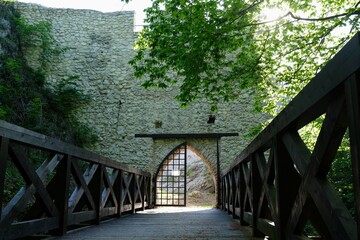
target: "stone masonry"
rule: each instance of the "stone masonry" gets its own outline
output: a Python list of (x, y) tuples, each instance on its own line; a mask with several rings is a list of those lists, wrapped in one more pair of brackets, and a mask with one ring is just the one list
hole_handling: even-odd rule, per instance
[[(218, 112), (214, 114), (216, 119), (214, 124), (207, 124), (210, 113), (210, 107), (205, 100), (201, 100), (184, 109), (174, 99), (177, 90), (176, 86), (165, 90), (146, 90), (141, 87), (141, 80), (134, 78), (132, 68), (127, 64), (135, 54), (133, 47), (137, 35), (134, 31), (134, 12), (123, 12), (103, 13), (91, 10), (58, 9), (46, 8), (40, 5), (17, 3), (17, 7), (23, 18), (30, 22), (49, 21), (52, 25), (52, 34), (61, 46), (68, 49), (65, 53), (52, 62), (48, 73), (47, 82), (51, 84), (69, 76), (79, 76), (79, 85), (92, 99), (91, 103), (79, 111), (77, 115), (80, 120), (90, 125), (99, 137), (99, 141), (91, 150), (110, 158), (154, 173), (159, 164), (170, 151), (183, 142), (187, 141), (191, 149), (201, 156), (203, 160), (207, 162), (212, 172), (216, 171), (216, 139), (173, 139), (153, 140), (149, 138), (135, 138), (134, 134), (171, 133), (221, 133), (226, 132), (239, 133), (239, 137), (229, 137), (221, 139), (221, 169), (224, 170), (244, 148), (250, 142), (245, 136), (250, 128), (265, 120), (264, 116), (253, 112), (253, 101), (250, 93), (245, 93), (236, 101), (220, 105)], [(37, 67), (36, 53), (29, 53), (27, 57), (32, 67)]]

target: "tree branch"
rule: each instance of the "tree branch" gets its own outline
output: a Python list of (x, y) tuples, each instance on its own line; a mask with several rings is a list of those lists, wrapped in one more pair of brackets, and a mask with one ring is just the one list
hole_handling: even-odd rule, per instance
[(354, 15), (359, 15), (360, 13), (360, 9), (350, 13), (344, 13), (331, 16), (320, 18), (305, 18), (296, 16), (291, 12), (289, 11), (288, 13), (281, 17), (281, 18), (285, 18), (285, 17), (289, 16), (294, 19), (296, 20), (305, 21), (323, 21), (330, 20), (335, 18), (348, 17)]

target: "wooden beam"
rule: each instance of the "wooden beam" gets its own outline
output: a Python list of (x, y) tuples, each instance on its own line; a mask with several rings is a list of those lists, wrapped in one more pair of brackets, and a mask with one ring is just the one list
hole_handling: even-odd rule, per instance
[(58, 167), (56, 176), (57, 180), (60, 185), (58, 186), (59, 196), (55, 201), (61, 214), (59, 218), (60, 225), (59, 229), (58, 234), (63, 235), (66, 233), (68, 225), (68, 205), (69, 197), (70, 177), (70, 173), (72, 157), (68, 154), (62, 161)]
[(177, 134), (171, 133), (168, 133), (164, 134), (135, 134), (135, 138), (144, 138), (163, 139), (184, 139), (194, 138), (219, 139), (223, 137), (232, 137), (239, 136), (239, 134), (237, 133), (184, 133), (186, 134), (181, 133)]
[(359, 73), (352, 75), (345, 85), (345, 93), (346, 97), (347, 107), (349, 126), (350, 138), (351, 153), (353, 176), (353, 185), (355, 197), (355, 205), (357, 220), (357, 239), (360, 239), (360, 125), (359, 127), (360, 119), (360, 87), (358, 82), (359, 80)]
[(4, 190), (6, 173), (7, 163), (8, 155), (9, 139), (7, 138), (1, 137), (0, 140), (0, 221), (2, 218), (2, 210), (4, 194)]
[(135, 173), (140, 175), (151, 176), (151, 174), (147, 172), (137, 169), (110, 159), (92, 152), (61, 141), (60, 140), (43, 135), (26, 129), (6, 122), (0, 119), (0, 136), (7, 137), (10, 139), (41, 149), (49, 150), (66, 155), (70, 155), (76, 158), (96, 163), (102, 164), (109, 167), (126, 170), (124, 171)]

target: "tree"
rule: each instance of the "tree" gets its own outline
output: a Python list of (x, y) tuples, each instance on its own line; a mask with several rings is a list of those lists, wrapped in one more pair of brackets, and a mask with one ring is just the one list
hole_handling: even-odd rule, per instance
[[(152, 6), (146, 10), (148, 24), (140, 34), (136, 43), (137, 53), (130, 63), (134, 68), (136, 77), (143, 78), (143, 86), (147, 88), (152, 87), (165, 88), (175, 84), (180, 84), (179, 93), (176, 97), (183, 106), (201, 97), (206, 97), (215, 107), (218, 102), (237, 98), (242, 90), (255, 87), (259, 89), (258, 100), (268, 99), (257, 106), (270, 113), (277, 113), (359, 29), (360, 2), (353, 0), (285, 1), (251, 0), (154, 0)], [(271, 19), (267, 17), (266, 11), (277, 9), (283, 13), (279, 16)]]

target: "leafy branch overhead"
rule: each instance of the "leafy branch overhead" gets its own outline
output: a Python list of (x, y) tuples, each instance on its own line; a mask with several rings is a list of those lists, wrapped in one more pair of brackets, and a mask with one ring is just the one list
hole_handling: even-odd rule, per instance
[(359, 29), (360, 2), (353, 0), (322, 0), (318, 1), (304, 0), (300, 1), (234, 0), (154, 0), (152, 7), (146, 9), (147, 16), (145, 21), (148, 25), (144, 27), (135, 46), (138, 54), (129, 62), (134, 68), (136, 77), (142, 78), (144, 87), (166, 88), (179, 83), (179, 91), (177, 98), (183, 106), (199, 98), (206, 97), (214, 106), (221, 101), (228, 101), (238, 97), (242, 90), (256, 87), (261, 109), (274, 114), (295, 95), (315, 74)]

